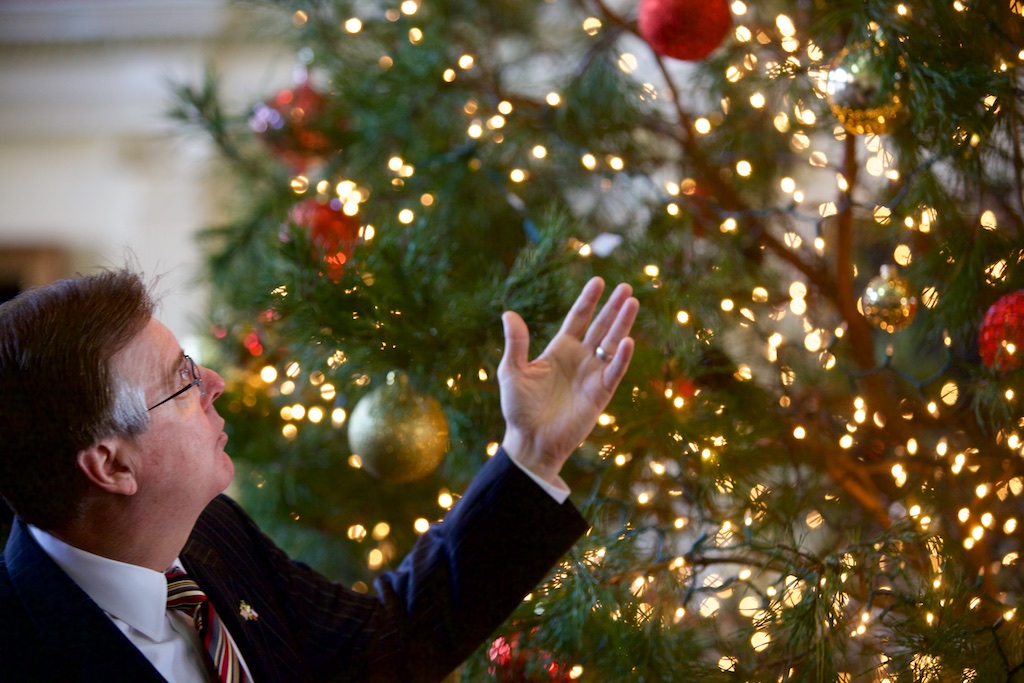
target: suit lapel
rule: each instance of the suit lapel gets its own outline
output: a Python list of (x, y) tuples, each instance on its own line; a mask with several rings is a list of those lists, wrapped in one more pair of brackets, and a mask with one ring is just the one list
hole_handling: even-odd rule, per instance
[(35, 542), (24, 523), (18, 518), (11, 532), (5, 552), (8, 570), (13, 587), (28, 611), (30, 623), (26, 626), (35, 630), (48, 645), (54, 655), (51, 664), (59, 667), (77, 680), (87, 681), (104, 680), (164, 681), (160, 675), (90, 598), (65, 574)]
[[(271, 611), (262, 604), (260, 595), (252, 595), (252, 584), (235, 569), (224, 562), (218, 550), (201, 543), (193, 537), (186, 546), (181, 558), (187, 572), (207, 595), (224, 625), (237, 645), (254, 681), (274, 680), (276, 667), (268, 658), (279, 645), (268, 640), (267, 619), (274, 620)], [(249, 605), (248, 618), (243, 618), (242, 601)]]

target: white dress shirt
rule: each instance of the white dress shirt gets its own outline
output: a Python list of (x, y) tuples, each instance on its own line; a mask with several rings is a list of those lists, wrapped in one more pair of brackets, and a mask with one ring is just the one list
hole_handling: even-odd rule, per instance
[[(28, 524), (30, 533), (48, 556), (95, 602), (166, 680), (176, 683), (210, 683), (205, 662), (207, 657), (191, 618), (181, 611), (167, 609), (167, 580), (163, 573), (96, 555), (71, 546), (42, 530)], [(235, 646), (240, 662), (250, 680), (248, 668)], [(177, 559), (172, 567), (183, 567)]]

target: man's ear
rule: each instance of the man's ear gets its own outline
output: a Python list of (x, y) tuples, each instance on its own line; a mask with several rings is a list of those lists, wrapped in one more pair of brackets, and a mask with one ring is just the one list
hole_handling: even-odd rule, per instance
[(110, 493), (125, 495), (135, 495), (138, 486), (134, 470), (123, 441), (117, 438), (103, 439), (96, 444), (79, 452), (77, 456), (77, 466), (95, 486)]

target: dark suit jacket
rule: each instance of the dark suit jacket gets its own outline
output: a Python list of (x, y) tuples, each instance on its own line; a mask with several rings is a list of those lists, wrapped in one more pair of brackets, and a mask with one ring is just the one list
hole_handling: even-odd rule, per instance
[[(440, 680), (491, 634), (587, 527), (571, 504), (558, 505), (500, 452), (485, 465), (443, 523), (424, 535), (398, 569), (376, 580), (377, 596), (357, 594), (288, 559), (230, 498), (218, 497), (205, 509), (180, 557), (187, 569), (209, 596), (241, 650), (256, 683), (281, 683), (291, 681), (378, 681), (399, 683)], [(0, 681), (156, 682), (162, 678), (87, 595), (39, 548), (20, 519), (15, 520), (0, 566)], [(258, 614), (258, 619), (243, 619), (239, 612), (243, 600)]]

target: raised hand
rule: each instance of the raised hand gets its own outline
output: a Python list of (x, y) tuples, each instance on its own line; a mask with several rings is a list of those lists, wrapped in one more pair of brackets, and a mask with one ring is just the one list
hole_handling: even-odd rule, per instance
[(592, 430), (625, 373), (633, 353), (634, 341), (629, 335), (639, 307), (629, 285), (619, 283), (595, 318), (593, 314), (604, 290), (604, 280), (595, 277), (586, 284), (564, 321), (558, 333), (534, 361), (528, 359), (529, 329), (519, 314), (509, 311), (503, 315), (505, 350), (498, 371), (502, 410), (506, 423), (506, 433), (502, 445), (506, 452), (541, 478), (559, 486), (564, 486), (559, 476), (562, 465)]

